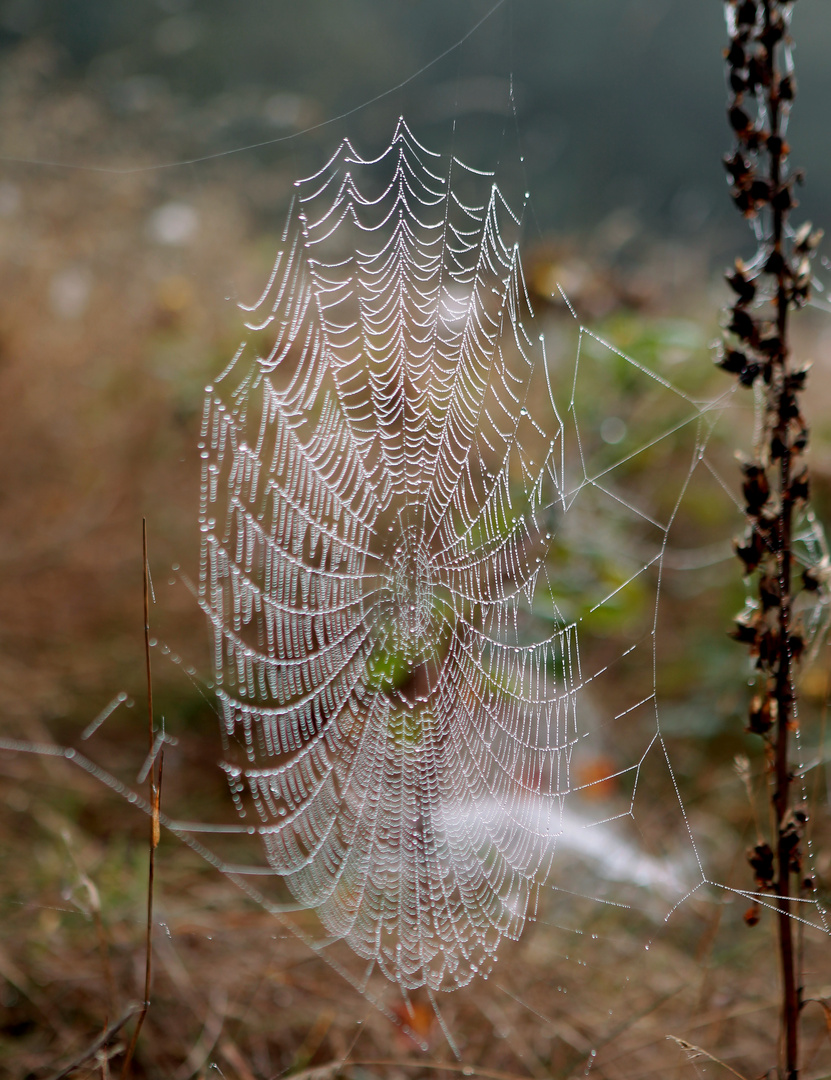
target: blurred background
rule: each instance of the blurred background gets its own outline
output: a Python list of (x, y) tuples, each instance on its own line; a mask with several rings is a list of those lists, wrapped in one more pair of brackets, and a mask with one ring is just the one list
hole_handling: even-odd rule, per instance
[[(170, 566), (192, 570), (197, 557), (198, 430), (203, 390), (235, 350), (242, 330), (235, 301), (255, 301), (273, 263), (294, 180), (318, 170), (345, 135), (367, 158), (385, 148), (400, 113), (423, 144), (495, 172), (515, 206), (530, 192), (521, 245), (533, 301), (563, 357), (573, 356), (577, 330), (555, 293), (562, 283), (582, 320), (628, 354), (705, 399), (728, 389), (710, 359), (727, 295), (723, 268), (754, 249), (751, 233), (730, 202), (720, 157), (731, 146), (725, 113), (723, 10), (711, 0), (402, 0), (5, 0), (0, 12), (0, 734), (33, 742), (71, 741), (118, 691), (142, 704), (141, 518), (146, 515), (158, 604), (153, 630), (200, 673), (194, 683), (173, 664), (156, 663), (158, 706), (181, 741), (168, 780), (196, 819), (227, 803), (214, 717), (201, 685), (210, 665), (203, 617)], [(106, 1002), (138, 995), (146, 822), (100, 785), (38, 758), (3, 754), (2, 901), (0, 1076), (39, 1076), (83, 1046), (105, 1020)], [(475, 1058), (513, 1075), (571, 1075), (596, 1045), (612, 1045), (602, 1075), (630, 1077), (669, 1067), (694, 1075), (665, 1037), (693, 1014), (705, 1017), (697, 1036), (746, 1070), (762, 1070), (776, 1003), (769, 927), (746, 931), (741, 905), (704, 908), (646, 969), (643, 948), (663, 932), (645, 916), (596, 927), (605, 949), (569, 968), (563, 957), (586, 956), (542, 929), (516, 949), (524, 976), (513, 989), (560, 1025), (553, 1035), (530, 1010), (474, 997), (451, 1007), (450, 1027)], [(274, 932), (269, 915), (247, 908), (204, 863), (171, 856), (163, 873), (168, 934), (157, 978), (163, 1018), (149, 1020), (139, 1075), (196, 1076), (221, 1059), (222, 1074), (246, 1080), (325, 1063), (348, 1047), (369, 1007), (359, 994), (341, 1002), (327, 970), (294, 943), (263, 960), (262, 939)], [(745, 594), (728, 543), (742, 525), (727, 492), (693, 489), (684, 504), (684, 534), (666, 568), (659, 684), (672, 761), (719, 880), (751, 885), (742, 850), (753, 836), (753, 814), (733, 757), (748, 754), (764, 818), (761, 747), (743, 735), (748, 673), (746, 658), (724, 635)], [(793, 22), (799, 90), (788, 136), (807, 179), (795, 217), (831, 229), (831, 10), (825, 0), (799, 0)], [(795, 320), (796, 349), (816, 363), (809, 397), (814, 497), (820, 519), (831, 510), (831, 332), (821, 288), (816, 307)], [(812, 797), (829, 815), (822, 716), (827, 695), (827, 648), (804, 671), (805, 760), (813, 760)], [(121, 710), (100, 731), (96, 753), (115, 774), (133, 775), (144, 751), (140, 707)], [(584, 384), (586, 416), (638, 415), (631, 369), (618, 368)], [(655, 773), (632, 835), (652, 859), (667, 858), (661, 829), (674, 795), (668, 775)], [(716, 431), (710, 449), (729, 490), (737, 491), (733, 453), (753, 437), (749, 394)], [(649, 492), (657, 475), (677, 490), (689, 467), (689, 444), (670, 443), (647, 470), (634, 464), (625, 481)], [(614, 657), (649, 600), (632, 589), (608, 615), (604, 649)], [(631, 764), (631, 753), (612, 738), (582, 765), (586, 784)], [(368, 1057), (406, 1056), (413, 1047), (375, 1013)], [(447, 1049), (428, 1006), (417, 1018), (438, 1056)], [(629, 690), (652, 674), (629, 668), (620, 675)], [(557, 909), (558, 928), (586, 913)], [(98, 949), (100, 909), (109, 952)], [(817, 864), (828, 882), (828, 845)], [(637, 423), (659, 417), (653, 402)]]

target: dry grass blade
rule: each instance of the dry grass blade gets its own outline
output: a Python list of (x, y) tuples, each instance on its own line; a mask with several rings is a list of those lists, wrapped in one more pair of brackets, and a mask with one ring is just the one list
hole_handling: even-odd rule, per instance
[(528, 1080), (516, 1074), (484, 1068), (474, 1065), (454, 1062), (411, 1059), (385, 1058), (381, 1059), (338, 1060), (293, 1074), (289, 1080), (331, 1080), (341, 1073), (351, 1068), (415, 1069), (421, 1071), (441, 1071), (459, 1074), (466, 1077), (480, 1077), (484, 1080)]
[(696, 1057), (703, 1057), (722, 1067), (740, 1080), (747, 1080), (746, 1077), (724, 1061), (716, 1057), (704, 1049), (683, 1039), (672, 1035), (667, 1035), (667, 1039), (674, 1042), (692, 1059)]
[[(341, 1060), (336, 1060), (325, 1064), (321, 1066), (317, 1066), (300, 1071), (291, 1075), (291, 1080), (331, 1080), (335, 1077), (347, 1067), (347, 1063)], [(278, 1080), (278, 1077), (273, 1077), (272, 1080)]]
[(141, 1007), (141, 1006), (133, 1002), (117, 1021), (107, 1027), (95, 1041), (88, 1046), (86, 1050), (75, 1058), (58, 1072), (51, 1075), (47, 1080), (62, 1080), (78, 1067), (96, 1056), (115, 1036)]
[(69, 831), (64, 828), (61, 833), (66, 849), (75, 869), (79, 883), (86, 893), (89, 912), (95, 927), (101, 961), (109, 1002), (113, 1003), (113, 1008), (117, 1002), (117, 991), (110, 961), (108, 940), (102, 916), (101, 904), (99, 892), (95, 884), (82, 868), (74, 851)]
[(227, 1014), (227, 998), (222, 989), (217, 989), (212, 996), (202, 1030), (197, 1040), (179, 1069), (175, 1072), (173, 1080), (186, 1080), (200, 1073), (208, 1063), (212, 1053), (221, 1035)]

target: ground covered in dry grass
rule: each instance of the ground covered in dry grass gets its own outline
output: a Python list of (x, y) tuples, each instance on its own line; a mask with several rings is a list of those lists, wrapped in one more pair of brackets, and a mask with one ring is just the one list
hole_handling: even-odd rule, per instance
[[(315, 1070), (314, 1076), (432, 1076), (438, 1071), (487, 1076), (571, 1077), (591, 1071), (601, 1077), (689, 1076), (720, 1071), (704, 1050), (747, 1077), (761, 1075), (770, 1061), (777, 1020), (777, 983), (770, 917), (751, 931), (741, 919), (747, 902), (709, 892), (664, 922), (667, 904), (645, 889), (591, 881), (577, 858), (560, 859), (538, 916), (518, 943), (505, 943), (492, 977), (437, 1001), (441, 1022), (425, 994), (405, 1000), (394, 986), (373, 979), (363, 994), (338, 971), (359, 976), (354, 960), (337, 945), (315, 952), (292, 931), (315, 932), (309, 915), (284, 921), (253, 904), (229, 881), (168, 833), (158, 850), (152, 1005), (139, 1043), (133, 1075), (155, 1077), (225, 1076), (266, 1078)], [(1, 1076), (45, 1078), (75, 1059), (140, 996), (143, 979), (143, 928), (147, 878), (147, 818), (66, 761), (4, 753), (3, 894)], [(715, 770), (708, 793), (734, 820), (712, 815), (706, 824), (724, 838), (727, 881), (739, 882), (746, 871), (734, 841), (744, 812), (724, 773)], [(826, 1076), (829, 1045), (823, 1004), (806, 1007), (806, 1076)], [(806, 995), (828, 999), (828, 943), (810, 934), (806, 938)], [(69, 1074), (77, 1077), (107, 1075), (106, 1055), (98, 1055)], [(107, 1046), (116, 1072), (131, 1023)], [(660, 823), (646, 815), (640, 831), (645, 847)], [(628, 909), (602, 902), (604, 894), (632, 902)], [(453, 1039), (462, 1061), (455, 1057), (441, 1024)], [(210, 772), (188, 779), (211, 783)], [(182, 766), (172, 784), (187, 780)], [(702, 1049), (684, 1049), (678, 1039)]]

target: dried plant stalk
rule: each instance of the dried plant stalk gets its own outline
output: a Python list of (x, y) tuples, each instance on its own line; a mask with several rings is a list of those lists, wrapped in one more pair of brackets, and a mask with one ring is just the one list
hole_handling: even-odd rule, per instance
[(143, 598), (145, 667), (147, 689), (148, 751), (148, 781), (151, 812), (145, 942), (145, 964), (143, 1000), (135, 1027), (123, 1061), (121, 1077), (125, 1080), (130, 1076), (132, 1062), (141, 1030), (149, 1008), (152, 977), (152, 939), (155, 862), (155, 854), (160, 838), (160, 799), (163, 765), (163, 745), (161, 745), (158, 766), (156, 764), (156, 741), (154, 719), (149, 607), (150, 599), (149, 567), (147, 545), (147, 528), (146, 519), (142, 519)]
[[(759, 249), (749, 265), (738, 259), (727, 279), (734, 293), (724, 345), (716, 362), (743, 386), (761, 389), (761, 421), (753, 458), (743, 464), (743, 491), (748, 530), (734, 546), (747, 576), (753, 578), (755, 597), (736, 621), (733, 636), (749, 648), (759, 674), (759, 692), (752, 698), (747, 729), (765, 740), (776, 831), (772, 844), (760, 839), (748, 855), (759, 891), (770, 892), (778, 912), (778, 932), (783, 994), (784, 1076), (796, 1080), (799, 1066), (799, 1020), (801, 990), (793, 937), (792, 897), (812, 882), (803, 878), (801, 840), (807, 813), (795, 801), (789, 751), (795, 724), (795, 667), (804, 649), (804, 633), (794, 612), (794, 600), (800, 590), (816, 590), (821, 584), (809, 569), (799, 582), (793, 552), (794, 522), (808, 495), (808, 474), (804, 459), (809, 431), (799, 401), (806, 384), (807, 367), (794, 366), (789, 341), (789, 315), (808, 301), (811, 285), (811, 257), (822, 235), (807, 223), (794, 231), (788, 220), (796, 204), (793, 187), (802, 177), (788, 168), (790, 149), (784, 136), (795, 91), (789, 25), (793, 3), (776, 0), (727, 0), (726, 12), (731, 44), (726, 52), (730, 93), (728, 116), (736, 140), (733, 152), (724, 158), (734, 203), (754, 227)], [(758, 904), (744, 916), (751, 926), (759, 920)]]

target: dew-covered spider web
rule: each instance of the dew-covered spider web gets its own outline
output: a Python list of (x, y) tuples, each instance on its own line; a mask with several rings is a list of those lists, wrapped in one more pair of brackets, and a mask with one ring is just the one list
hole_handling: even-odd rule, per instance
[[(617, 480), (619, 428), (598, 439), (577, 414), (579, 355), (567, 381), (555, 367), (530, 301), (517, 242), (523, 213), (512, 211), (491, 175), (429, 151), (401, 120), (386, 151), (366, 160), (345, 140), (319, 173), (297, 183), (281, 247), (265, 290), (245, 311), (248, 337), (206, 395), (202, 440), (202, 555), (198, 595), (213, 630), (215, 675), (229, 783), (241, 820), (257, 829), (268, 865), (303, 908), (314, 909), (325, 931), (404, 989), (452, 989), (491, 971), (502, 937), (515, 938), (537, 913), (540, 888), (557, 880), (557, 848), (574, 826), (567, 809), (575, 790), (610, 779), (575, 770), (584, 741), (592, 735), (593, 686), (610, 668), (582, 656), (583, 634), (595, 635), (622, 596), (657, 591), (667, 539), (684, 490), (632, 497)], [(631, 456), (692, 426), (690, 476), (704, 455), (713, 408), (591, 337), (590, 344), (649, 379), (660, 398)], [(636, 712), (654, 715), (652, 738), (627, 768), (631, 814), (641, 760), (649, 753), (665, 757), (653, 672), (652, 685), (631, 697), (622, 678), (617, 707), (601, 726), (632, 724)], [(617, 669), (653, 663), (658, 623), (655, 603), (644, 602)], [(677, 789), (673, 813), (683, 819), (689, 845), (685, 869), (665, 867), (662, 882), (684, 897), (707, 881)], [(615, 523), (629, 535), (607, 584), (588, 579), (597, 532), (614, 533)], [(822, 558), (821, 536), (808, 530), (813, 560)]]
[(489, 176), (473, 175), (486, 198), (464, 194), (472, 171), (454, 158), (450, 168), (420, 145), (402, 121), (383, 155), (367, 162), (345, 141), (320, 173), (300, 183), (273, 275), (246, 323), (256, 342), (243, 348), (205, 399), (201, 600), (214, 628), (214, 662), (229, 762), (225, 765), (240, 815), (257, 822), (269, 863), (302, 905), (315, 908), (326, 928), (405, 987), (451, 988), (489, 971), (501, 937), (518, 935), (549, 869), (569, 780), (581, 677), (577, 626), (563, 615), (547, 560), (568, 501), (560, 421), (545, 379), (544, 349), (529, 309), (517, 244), (504, 234), (518, 224)]

